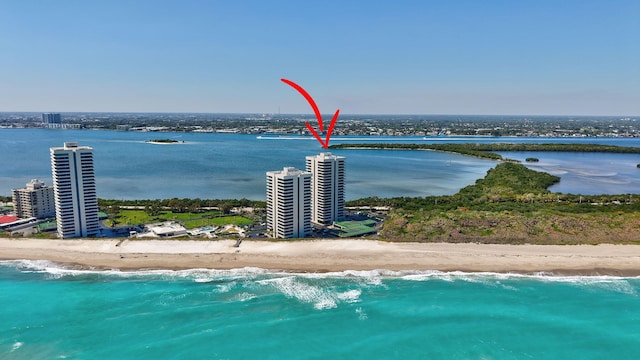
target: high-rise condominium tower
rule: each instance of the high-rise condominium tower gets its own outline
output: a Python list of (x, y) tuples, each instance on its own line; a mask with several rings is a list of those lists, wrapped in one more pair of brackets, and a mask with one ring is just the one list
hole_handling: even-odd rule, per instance
[(313, 156), (306, 156), (306, 171), (312, 173), (313, 177), (311, 189), (312, 191), (312, 222), (321, 225), (329, 225), (336, 221), (343, 220), (345, 215), (344, 185), (345, 163), (345, 158), (341, 156), (336, 156), (328, 152)]
[(58, 236), (62, 238), (81, 237), (88, 237), (97, 235), (99, 231), (98, 209), (96, 192), (93, 157), (93, 148), (85, 146), (80, 146), (75, 142), (65, 142), (63, 147), (54, 147), (50, 150)]
[(42, 122), (50, 127), (59, 127), (62, 123), (62, 119), (60, 114), (58, 113), (43, 113), (42, 116)]
[(42, 115), (43, 123), (52, 124), (61, 124), (61, 115), (58, 113), (43, 113)]
[(311, 233), (311, 174), (291, 167), (286, 167), (281, 171), (272, 171), (266, 173), (267, 203), (267, 229), (273, 238), (293, 238), (304, 237)]
[(25, 218), (34, 217), (39, 219), (52, 217), (55, 215), (54, 194), (53, 186), (46, 186), (42, 181), (33, 179), (24, 188), (14, 189), (12, 191), (12, 199), (16, 215), (21, 218)]

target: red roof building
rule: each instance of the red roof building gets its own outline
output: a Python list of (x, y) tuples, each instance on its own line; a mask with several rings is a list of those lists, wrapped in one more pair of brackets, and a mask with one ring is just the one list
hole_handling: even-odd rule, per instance
[(6, 224), (11, 223), (15, 221), (19, 220), (19, 218), (15, 216), (8, 216), (4, 215), (6, 216), (0, 216), (0, 224)]

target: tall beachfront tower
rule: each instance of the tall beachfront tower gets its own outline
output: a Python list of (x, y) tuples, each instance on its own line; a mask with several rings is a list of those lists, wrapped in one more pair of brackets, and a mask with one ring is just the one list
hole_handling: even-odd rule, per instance
[(267, 211), (267, 229), (273, 238), (301, 238), (311, 233), (311, 173), (306, 172), (290, 167), (286, 167), (280, 171), (271, 171), (266, 173)]
[(313, 174), (312, 189), (312, 222), (321, 225), (331, 225), (333, 222), (343, 220), (345, 216), (344, 180), (345, 170), (345, 157), (333, 155), (327, 151), (318, 155), (306, 157), (306, 171)]
[(99, 231), (98, 209), (95, 182), (93, 154), (93, 148), (85, 146), (80, 146), (75, 142), (65, 142), (63, 147), (54, 147), (50, 149), (56, 216), (58, 237), (63, 238), (96, 236)]

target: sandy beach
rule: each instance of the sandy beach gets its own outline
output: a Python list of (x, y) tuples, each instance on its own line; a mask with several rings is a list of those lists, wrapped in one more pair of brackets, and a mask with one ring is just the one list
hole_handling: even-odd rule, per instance
[(140, 269), (186, 269), (195, 268), (228, 269), (250, 267), (296, 272), (323, 272), (353, 270), (433, 270), (448, 271), (529, 273), (546, 272), (557, 274), (640, 276), (640, 245), (577, 245), (567, 246), (545, 245), (505, 245), (430, 243), (391, 243), (368, 240), (317, 240), (295, 241), (243, 241), (239, 247), (234, 247), (236, 240), (201, 241), (143, 240), (74, 240), (0, 239), (0, 259), (7, 260), (23, 259), (32, 260), (47, 260), (63, 264), (88, 268), (129, 270)]

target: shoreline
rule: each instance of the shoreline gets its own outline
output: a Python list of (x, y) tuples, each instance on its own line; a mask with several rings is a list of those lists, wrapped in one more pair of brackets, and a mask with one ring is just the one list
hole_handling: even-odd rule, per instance
[(640, 245), (517, 245), (462, 243), (394, 243), (371, 240), (326, 240), (258, 241), (244, 240), (237, 249), (235, 240), (202, 241), (188, 240), (84, 240), (12, 239), (0, 238), (0, 260), (46, 260), (74, 267), (102, 270), (170, 270), (207, 269), (227, 270), (249, 267), (296, 273), (325, 273), (329, 272), (378, 270), (403, 271), (486, 272), (527, 274), (548, 273), (556, 276), (577, 275), (591, 276), (604, 275), (631, 277), (640, 276)]

